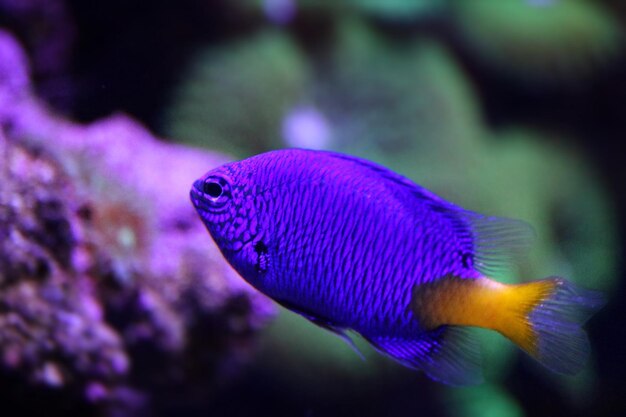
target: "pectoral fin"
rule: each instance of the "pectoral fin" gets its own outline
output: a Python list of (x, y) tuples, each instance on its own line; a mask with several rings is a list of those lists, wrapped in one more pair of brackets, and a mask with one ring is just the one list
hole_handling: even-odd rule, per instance
[(312, 323), (334, 334), (340, 338), (363, 360), (366, 359), (347, 332), (347, 329), (334, 325), (330, 321), (311, 312), (305, 311), (298, 307), (293, 306), (291, 303), (280, 300), (275, 300), (284, 307), (300, 315), (308, 320)]

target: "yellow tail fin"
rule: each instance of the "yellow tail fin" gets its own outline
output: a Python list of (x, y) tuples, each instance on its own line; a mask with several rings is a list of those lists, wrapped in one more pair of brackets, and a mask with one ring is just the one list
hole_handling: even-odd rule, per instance
[(589, 352), (587, 337), (581, 326), (591, 314), (603, 305), (602, 297), (596, 292), (580, 289), (562, 278), (551, 278), (523, 284), (513, 285), (502, 284), (484, 277), (477, 279), (463, 279), (455, 277), (447, 277), (440, 280), (414, 287), (411, 308), (427, 331), (446, 325), (459, 326), (473, 326), (496, 330), (511, 340), (526, 352), (549, 368), (557, 372), (570, 374), (575, 373), (584, 365)]

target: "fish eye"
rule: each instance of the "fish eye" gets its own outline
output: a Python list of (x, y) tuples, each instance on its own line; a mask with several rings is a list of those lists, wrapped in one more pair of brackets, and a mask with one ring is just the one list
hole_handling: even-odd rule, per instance
[(226, 205), (231, 199), (231, 190), (229, 182), (227, 178), (220, 176), (214, 175), (204, 179), (202, 184), (197, 187), (204, 195), (206, 200), (208, 200), (213, 208), (220, 208)]
[(223, 188), (222, 187), (219, 183), (212, 181), (208, 182), (208, 181), (204, 183), (203, 189), (204, 193), (208, 195), (213, 198), (217, 198), (221, 196), (223, 192)]

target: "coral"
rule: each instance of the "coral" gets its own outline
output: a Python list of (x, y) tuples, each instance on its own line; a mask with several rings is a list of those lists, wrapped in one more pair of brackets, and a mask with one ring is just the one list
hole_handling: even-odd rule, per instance
[(348, 1), (359, 10), (377, 16), (392, 18), (401, 20), (408, 19), (427, 13), (431, 13), (443, 4), (443, 0), (352, 0)]
[(493, 1), (489, 0), (476, 0), (471, 2), (451, 2), (452, 13), (464, 40), (488, 63), (510, 74), (537, 79), (554, 80), (575, 78), (589, 73), (603, 64), (619, 50), (623, 34), (617, 20), (597, 2), (580, 0), (574, 1), (544, 1), (508, 0)]
[[(24, 54), (8, 34), (0, 32), (0, 386), (12, 381), (0, 394), (5, 410), (12, 405), (35, 412), (43, 405), (27, 402), (33, 393), (50, 392), (47, 414), (62, 414), (65, 402), (74, 403), (75, 409), (98, 410), (106, 415), (132, 415), (166, 410), (184, 402), (187, 409), (204, 406), (211, 385), (233, 373), (252, 351), (253, 334), (274, 314), (269, 302), (246, 285), (224, 262), (188, 201), (189, 184), (199, 175), (227, 159), (222, 155), (160, 142), (134, 120), (120, 114), (88, 125), (77, 125), (50, 112), (31, 94)], [(164, 397), (159, 393), (186, 386)]]
[[(313, 12), (322, 13), (336, 13), (338, 17), (341, 16), (359, 14), (364, 16), (391, 20), (400, 22), (405, 21), (413, 21), (421, 17), (435, 13), (441, 10), (445, 4), (445, 0), (348, 0), (343, 2), (339, 2), (331, 0), (289, 0), (303, 13)], [(286, 0), (265, 0), (261, 2), (267, 11), (269, 5), (276, 7), (281, 6), (285, 7)], [(250, 0), (239, 0), (242, 1), (252, 1)]]
[(242, 43), (236, 42), (219, 48), (211, 47), (198, 54), (177, 93), (166, 116), (166, 131), (186, 142), (240, 154), (255, 153), (281, 145), (276, 140), (280, 133), (282, 117), (291, 105), (299, 99), (303, 92), (307, 78), (305, 63), (298, 49), (288, 37), (276, 32), (268, 32), (255, 35), (254, 39)]
[(349, 152), (366, 152), (371, 155), (393, 154), (394, 161), (427, 151), (437, 152), (439, 158), (457, 158), (459, 147), (472, 146), (473, 137), (482, 134), (483, 129), (475, 95), (450, 53), (445, 47), (435, 41), (422, 41), (407, 45), (398, 45), (358, 20), (348, 20), (340, 25), (335, 42), (329, 56), (325, 71), (320, 72), (312, 89), (312, 99), (329, 123), (334, 148)]

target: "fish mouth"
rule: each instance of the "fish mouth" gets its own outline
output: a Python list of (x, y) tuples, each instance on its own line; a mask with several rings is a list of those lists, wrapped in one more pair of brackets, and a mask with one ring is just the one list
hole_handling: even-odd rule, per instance
[(207, 199), (203, 193), (193, 188), (190, 192), (190, 199), (192, 203), (196, 210), (201, 214), (209, 214), (213, 216), (223, 216), (227, 213), (229, 205), (225, 205), (221, 207), (216, 207), (214, 203)]
[(190, 191), (190, 199), (192, 203), (197, 210), (201, 204), (201, 199), (199, 195), (200, 193), (196, 190), (197, 185), (197, 181), (196, 181)]
[(200, 179), (194, 182), (194, 183), (190, 191), (190, 199), (192, 203), (196, 210), (209, 211), (211, 207), (209, 206), (204, 197), (204, 193), (200, 190), (202, 190), (203, 183)]

